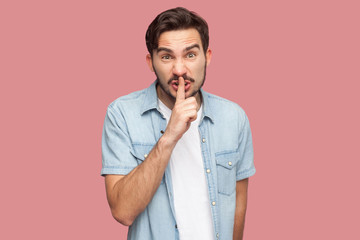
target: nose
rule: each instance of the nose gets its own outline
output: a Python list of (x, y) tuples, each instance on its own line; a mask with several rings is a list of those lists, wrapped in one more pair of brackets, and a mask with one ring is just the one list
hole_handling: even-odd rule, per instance
[(186, 74), (187, 73), (187, 69), (183, 61), (179, 59), (175, 62), (174, 63), (173, 70), (173, 74), (178, 76), (182, 76)]

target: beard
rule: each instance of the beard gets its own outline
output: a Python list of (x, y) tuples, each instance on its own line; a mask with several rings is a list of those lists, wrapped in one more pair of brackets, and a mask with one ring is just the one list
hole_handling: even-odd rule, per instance
[[(167, 87), (173, 80), (178, 80), (179, 76), (173, 75), (175, 76), (171, 77), (168, 81), (161, 82), (160, 80), (155, 67), (153, 66), (154, 72), (157, 78), (157, 82), (161, 89), (171, 98), (175, 100), (176, 100), (176, 96), (173, 96), (170, 92), (169, 88)], [(206, 76), (206, 60), (205, 62), (203, 76), (201, 84), (198, 89), (194, 89), (194, 91), (187, 97), (186, 98), (194, 96), (198, 93), (199, 93), (205, 82)], [(195, 79), (189, 77), (185, 74), (182, 76), (184, 80), (188, 80), (193, 83), (195, 82)], [(168, 85), (164, 85), (167, 84), (169, 84)]]

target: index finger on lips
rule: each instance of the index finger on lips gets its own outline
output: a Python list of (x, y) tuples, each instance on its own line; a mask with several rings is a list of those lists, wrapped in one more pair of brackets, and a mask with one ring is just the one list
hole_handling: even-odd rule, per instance
[(177, 101), (182, 100), (186, 99), (185, 98), (185, 83), (183, 77), (179, 77), (178, 84), (178, 86), (176, 98)]

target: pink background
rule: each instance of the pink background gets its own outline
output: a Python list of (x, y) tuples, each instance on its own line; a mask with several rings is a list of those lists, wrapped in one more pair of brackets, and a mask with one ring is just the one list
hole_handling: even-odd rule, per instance
[(120, 1), (44, 1), (5, 1), (0, 2), (0, 39), (1, 169), (0, 239), (125, 239), (127, 229), (112, 219), (106, 200), (103, 179), (100, 175), (101, 163), (101, 133), (107, 105), (119, 96), (147, 87), (154, 79), (145, 62), (146, 50), (144, 36), (148, 25), (157, 14), (166, 9), (181, 5), (197, 12), (208, 21), (210, 28), (210, 46), (213, 51), (213, 59), (207, 74), (206, 90), (239, 103), (249, 116), (253, 133), (257, 173), (250, 181), (245, 239), (360, 239), (359, 226), (359, 170), (360, 100), (359, 96), (360, 64), (360, 26), (359, 1), (304, 0), (294, 1), (283, 0), (231, 1), (130, 1), (125, 4)]

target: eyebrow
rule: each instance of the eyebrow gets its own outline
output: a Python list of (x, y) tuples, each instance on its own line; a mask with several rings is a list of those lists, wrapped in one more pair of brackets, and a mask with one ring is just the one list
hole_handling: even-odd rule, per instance
[[(198, 48), (200, 51), (200, 47), (199, 44), (196, 43), (196, 44), (191, 45), (187, 47), (182, 51), (185, 52), (186, 52), (194, 48)], [(159, 51), (164, 51), (169, 53), (173, 53), (174, 52), (170, 49), (165, 47), (160, 47), (157, 49), (157, 53), (161, 52)]]
[(194, 44), (190, 46), (185, 48), (184, 52), (188, 51), (194, 48), (198, 48), (200, 51), (200, 47), (199, 44)]

